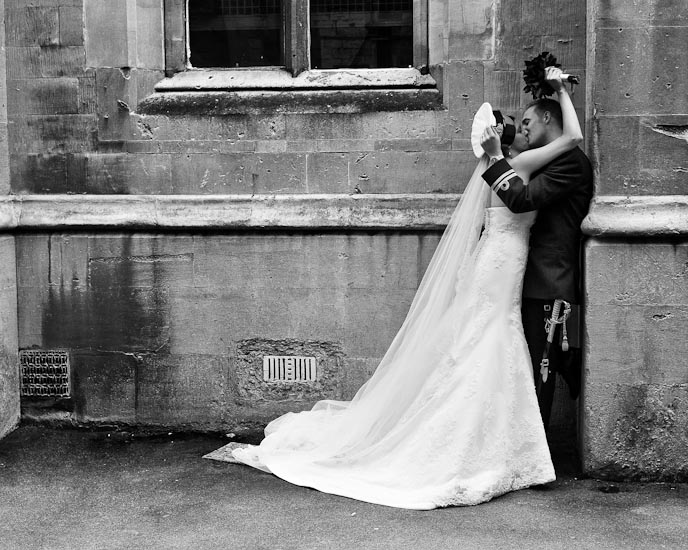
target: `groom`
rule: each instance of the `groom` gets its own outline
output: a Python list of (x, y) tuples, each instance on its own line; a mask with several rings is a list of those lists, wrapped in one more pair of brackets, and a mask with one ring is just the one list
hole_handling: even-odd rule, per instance
[[(547, 341), (546, 320), (551, 318), (555, 299), (562, 299), (570, 303), (575, 314), (580, 303), (580, 271), (581, 223), (588, 211), (593, 189), (593, 176), (590, 161), (581, 149), (575, 148), (559, 157), (532, 175), (527, 186), (515, 173), (499, 150), (487, 151), (494, 163), (483, 175), (483, 179), (487, 182), (512, 212), (538, 211), (537, 219), (531, 229), (529, 254), (524, 279), (522, 309), (522, 318), (538, 391), (538, 399), (544, 426), (548, 427), (555, 385), (555, 372), (559, 373), (568, 384), (571, 397), (575, 399), (580, 392), (580, 346), (564, 351), (561, 345), (562, 325), (557, 325), (552, 344), (548, 347), (549, 375), (546, 381), (542, 381), (541, 364)], [(521, 128), (530, 148), (542, 147), (562, 134), (562, 115), (559, 103), (551, 99), (540, 99), (530, 104), (522, 115)], [(566, 323), (568, 339), (575, 337), (577, 330), (573, 318)], [(557, 92), (561, 90), (562, 84), (547, 80)]]

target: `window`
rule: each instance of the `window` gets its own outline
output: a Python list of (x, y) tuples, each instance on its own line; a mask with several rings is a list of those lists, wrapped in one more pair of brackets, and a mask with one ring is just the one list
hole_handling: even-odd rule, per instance
[(296, 73), (309, 69), (343, 69), (413, 67), (413, 0), (188, 0), (188, 18), (190, 65), (196, 68), (285, 66)]
[[(428, 0), (163, 0), (165, 8), (165, 54), (166, 78), (155, 85), (156, 97), (150, 96), (138, 106), (148, 112), (203, 112), (210, 108), (224, 112), (248, 112), (276, 109), (298, 112), (347, 112), (370, 110), (442, 109), (441, 95), (428, 69)], [(163, 95), (168, 92), (192, 92), (192, 95)], [(217, 92), (233, 92), (232, 96), (211, 96)], [(348, 90), (371, 93), (348, 93)]]

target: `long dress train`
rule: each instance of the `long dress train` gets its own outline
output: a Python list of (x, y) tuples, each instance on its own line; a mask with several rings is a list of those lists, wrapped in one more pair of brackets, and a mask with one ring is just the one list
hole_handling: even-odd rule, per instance
[[(454, 505), (475, 505), (510, 491), (552, 481), (555, 476), (535, 394), (531, 364), (523, 332), (520, 309), (521, 290), (528, 249), (529, 230), (536, 213), (515, 214), (503, 207), (486, 209), (485, 230), (472, 251), (471, 273), (458, 278), (462, 287), (426, 332), (412, 326), (424, 336), (405, 347), (389, 365), (383, 364), (350, 402), (321, 401), (310, 411), (286, 414), (268, 424), (261, 445), (232, 450), (236, 460), (276, 475), (292, 483), (372, 503), (411, 509), (426, 509)], [(398, 338), (408, 342), (403, 326)], [(401, 378), (394, 368), (402, 368)]]

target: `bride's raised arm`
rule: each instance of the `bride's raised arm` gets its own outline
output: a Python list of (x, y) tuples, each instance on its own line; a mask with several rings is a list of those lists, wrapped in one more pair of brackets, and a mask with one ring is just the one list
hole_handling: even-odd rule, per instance
[(565, 87), (558, 78), (562, 71), (554, 67), (547, 67), (546, 78), (549, 84), (556, 90), (562, 112), (562, 135), (551, 142), (541, 147), (524, 151), (514, 158), (507, 161), (521, 177), (529, 178), (532, 173), (543, 167), (562, 154), (573, 149), (581, 143), (583, 139), (582, 130), (571, 99)]

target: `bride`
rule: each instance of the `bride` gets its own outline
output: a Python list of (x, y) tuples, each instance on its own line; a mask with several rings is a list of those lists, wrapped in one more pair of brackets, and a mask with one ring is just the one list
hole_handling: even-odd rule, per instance
[[(488, 207), (491, 190), (480, 178), (488, 163), (487, 155), (483, 155), (444, 233), (403, 324), (375, 372), (350, 401), (320, 401), (309, 411), (285, 414), (267, 425), (264, 440), (257, 446), (226, 445), (235, 460), (271, 473), (291, 483), (376, 504), (419, 510), (456, 505), (475, 505), (510, 491), (553, 481), (555, 476), (536, 397), (529, 353), (524, 339), (520, 308), (522, 281), (527, 256), (529, 229), (537, 213), (512, 214), (505, 206)], [(513, 168), (523, 179), (581, 141), (581, 130), (571, 101), (565, 91), (560, 95), (564, 121), (564, 135), (544, 147), (523, 152), (523, 137), (517, 133), (507, 156)], [(557, 81), (559, 69), (548, 68), (548, 81)], [(484, 140), (499, 139), (491, 128), (485, 129)]]

